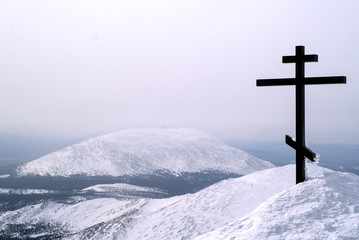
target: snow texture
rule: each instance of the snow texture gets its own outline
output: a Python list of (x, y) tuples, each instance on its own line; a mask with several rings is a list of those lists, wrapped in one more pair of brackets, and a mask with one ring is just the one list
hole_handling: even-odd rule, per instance
[(225, 180), (204, 189), (194, 194), (190, 194), (164, 199), (117, 200), (109, 198), (86, 200), (73, 204), (48, 202), (30, 206), (0, 214), (0, 230), (4, 230), (7, 224), (35, 224), (43, 222), (52, 223), (62, 227), (65, 239), (195, 239), (258, 239), (356, 239), (359, 235), (359, 176), (352, 174), (332, 171), (312, 164), (308, 164), (308, 180), (295, 186), (295, 165), (273, 168), (253, 173), (243, 177)]
[(167, 171), (177, 174), (184, 172), (196, 172), (212, 170), (235, 173), (243, 175), (256, 171), (274, 167), (271, 163), (260, 160), (241, 150), (229, 146), (217, 139), (199, 130), (191, 129), (133, 129), (131, 130), (125, 130), (93, 138), (65, 148), (33, 161), (24, 164), (17, 168), (17, 172), (19, 176), (29, 175), (52, 176), (60, 176), (83, 175), (91, 176), (106, 175), (112, 176), (135, 175), (152, 173), (155, 171)]
[(257, 209), (248, 215), (233, 222), (219, 229), (196, 238), (196, 240), (227, 239), (235, 240), (236, 239), (358, 239), (359, 233), (359, 176), (349, 173), (344, 173), (329, 171), (323, 171), (321, 175), (310, 180), (292, 187), (270, 198), (259, 206)]
[(320, 154), (316, 153), (315, 157), (313, 162), (316, 164), (319, 164), (320, 158)]

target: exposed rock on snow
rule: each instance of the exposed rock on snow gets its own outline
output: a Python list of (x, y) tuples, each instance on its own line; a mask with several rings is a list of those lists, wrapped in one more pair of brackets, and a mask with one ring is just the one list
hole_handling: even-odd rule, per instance
[(256, 171), (265, 169), (273, 166), (272, 164), (258, 159), (241, 150), (229, 146), (217, 139), (201, 131), (192, 129), (135, 129), (121, 131), (93, 138), (65, 148), (36, 160), (21, 165), (17, 170), (18, 175), (62, 176), (81, 175), (93, 176), (104, 175), (116, 176), (145, 174), (152, 173), (159, 170), (176, 173), (187, 172), (198, 172), (208, 170), (212, 170), (236, 173), (243, 175)]

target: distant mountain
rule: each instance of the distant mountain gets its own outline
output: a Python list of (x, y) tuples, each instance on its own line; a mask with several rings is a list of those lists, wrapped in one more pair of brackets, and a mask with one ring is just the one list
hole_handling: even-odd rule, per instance
[[(352, 174), (336, 172), (310, 164), (308, 168), (309, 180), (295, 186), (295, 165), (273, 168), (257, 172), (238, 178), (230, 179), (219, 182), (196, 193), (161, 199), (134, 199), (118, 200), (111, 198), (100, 198), (89, 200), (79, 200), (74, 203), (58, 203), (49, 201), (0, 214), (0, 235), (10, 237), (14, 234), (18, 236), (50, 238), (59, 236), (64, 239), (159, 239), (163, 240), (172, 239), (240, 239), (355, 239), (359, 234), (359, 176)], [(98, 191), (105, 191), (114, 187), (127, 189), (142, 190), (127, 185), (103, 186), (92, 187)], [(25, 232), (17, 233), (13, 229), (19, 229), (22, 225)]]
[(199, 130), (191, 129), (131, 129), (117, 132), (93, 138), (65, 148), (33, 161), (23, 164), (16, 169), (19, 176), (33, 175), (44, 176), (71, 176), (75, 175), (98, 176), (122, 176), (126, 175), (130, 176), (144, 174), (151, 174), (156, 171), (166, 171), (175, 174), (180, 174), (184, 172), (218, 171), (234, 173), (242, 175), (272, 167), (271, 163), (260, 160), (241, 150), (229, 146), (217, 139)]

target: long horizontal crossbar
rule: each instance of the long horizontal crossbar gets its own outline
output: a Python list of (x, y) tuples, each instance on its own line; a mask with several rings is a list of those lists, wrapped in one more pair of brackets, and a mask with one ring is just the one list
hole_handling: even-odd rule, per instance
[[(346, 82), (346, 77), (344, 76), (334, 76), (330, 77), (312, 77), (304, 78), (304, 84), (306, 85), (327, 84), (345, 84)], [(298, 79), (294, 78), (279, 78), (277, 79), (257, 79), (256, 86), (281, 86), (292, 85), (296, 85)]]
[[(316, 158), (316, 153), (315, 153), (311, 150), (305, 146), (302, 146), (304, 151), (304, 156), (308, 158), (310, 160), (314, 162), (315, 156)], [(288, 135), (286, 135), (285, 138), (285, 142), (294, 149), (296, 150), (297, 146), (297, 143)]]

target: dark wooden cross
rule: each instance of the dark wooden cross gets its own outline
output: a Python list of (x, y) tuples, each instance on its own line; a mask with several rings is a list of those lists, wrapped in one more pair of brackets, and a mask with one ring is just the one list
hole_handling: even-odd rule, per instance
[(290, 136), (286, 135), (285, 140), (287, 144), (296, 150), (296, 182), (297, 184), (305, 181), (305, 163), (306, 165), (305, 157), (313, 161), (315, 160), (316, 154), (305, 146), (305, 140), (305, 85), (316, 84), (346, 84), (346, 76), (322, 77), (305, 77), (305, 62), (318, 62), (318, 55), (305, 55), (304, 46), (296, 46), (296, 56), (283, 56), (282, 61), (284, 63), (295, 63), (295, 78), (271, 79), (257, 79), (257, 86), (270, 86), (291, 85), (295, 85), (296, 89), (296, 140), (294, 141)]

